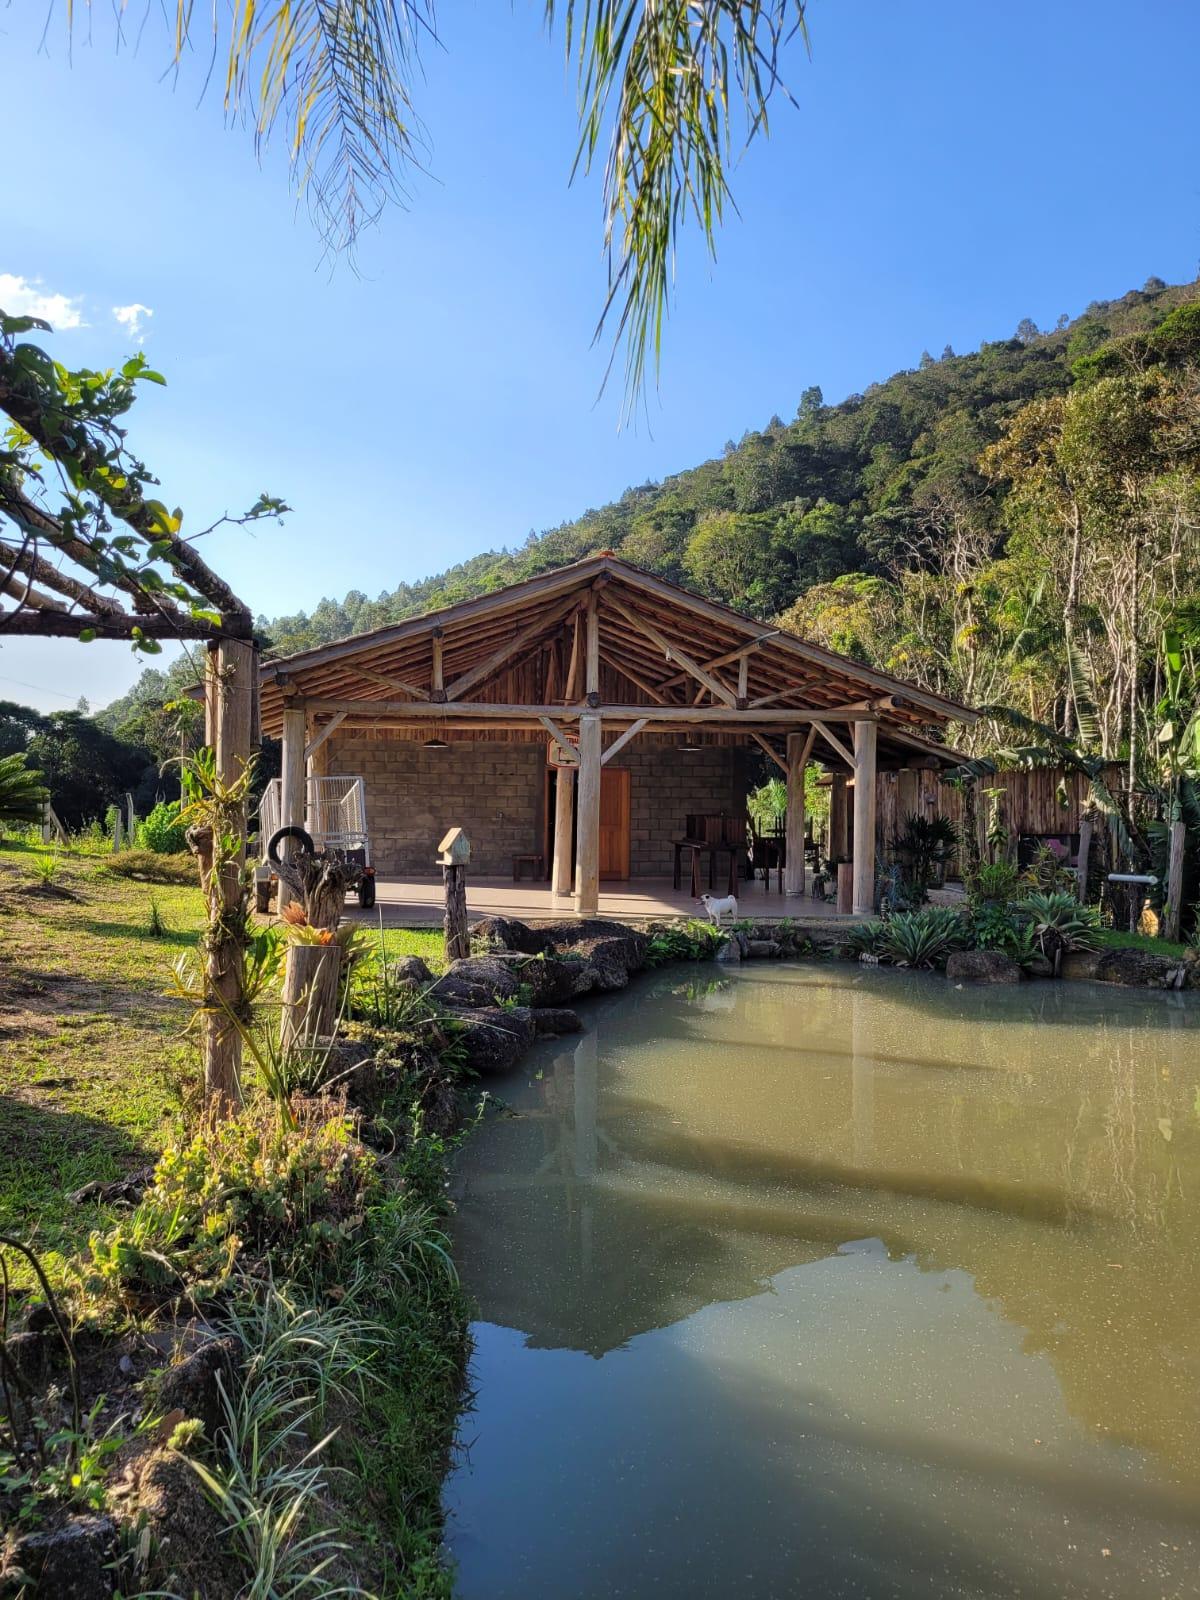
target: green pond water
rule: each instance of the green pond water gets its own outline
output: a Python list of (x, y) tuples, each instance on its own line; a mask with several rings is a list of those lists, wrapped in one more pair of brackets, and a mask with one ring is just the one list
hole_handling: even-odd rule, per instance
[(446, 1492), (449, 1543), (463, 1600), (717, 1597), (1200, 1596), (1200, 1010), (1194, 997), (1037, 982), (1010, 989), (956, 989), (942, 977), (846, 966), (757, 965), (715, 981), (712, 966), (652, 975), (588, 1010), (586, 1034), (542, 1045), (494, 1089), (505, 1103), (464, 1147), (457, 1165), (456, 1257), (477, 1309), (472, 1402)]

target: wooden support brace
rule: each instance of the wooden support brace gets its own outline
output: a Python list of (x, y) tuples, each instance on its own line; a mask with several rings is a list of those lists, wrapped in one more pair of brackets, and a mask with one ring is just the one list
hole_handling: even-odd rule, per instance
[(547, 730), (566, 758), (566, 765), (577, 766), (579, 760), (578, 749), (570, 740), (564, 730), (548, 715), (542, 715), (538, 719)]
[(851, 750), (832, 733), (825, 722), (814, 720), (813, 728), (821, 733), (827, 742), (853, 770), (855, 766), (855, 757)]
[(305, 746), (304, 750), (305, 762), (310, 761), (313, 755), (331, 736), (346, 719), (347, 713), (343, 712), (334, 715), (314, 736)]
[(752, 730), (751, 737), (786, 775), (788, 770), (788, 766), (786, 760), (780, 756), (773, 746), (762, 734)]
[(640, 733), (647, 723), (647, 718), (639, 718), (626, 729), (601, 756), (601, 765), (607, 764), (626, 744)]

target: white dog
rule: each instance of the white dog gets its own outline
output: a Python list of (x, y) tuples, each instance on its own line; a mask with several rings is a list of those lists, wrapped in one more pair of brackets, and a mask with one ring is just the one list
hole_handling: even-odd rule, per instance
[(738, 902), (736, 896), (716, 897), (707, 893), (701, 896), (700, 900), (710, 921), (716, 926), (720, 928), (723, 916), (727, 913), (735, 920), (738, 915)]

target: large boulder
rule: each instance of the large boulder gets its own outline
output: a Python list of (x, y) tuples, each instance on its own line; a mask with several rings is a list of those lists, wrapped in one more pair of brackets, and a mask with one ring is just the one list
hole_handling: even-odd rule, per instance
[(210, 1502), (204, 1484), (186, 1456), (164, 1446), (148, 1451), (135, 1460), (131, 1472), (129, 1514), (151, 1532), (149, 1576), (157, 1592), (201, 1597), (205, 1600), (237, 1600), (245, 1591), (245, 1575), (228, 1531), (226, 1515)]
[(561, 955), (553, 954), (510, 962), (520, 988), (527, 989), (530, 1004), (536, 1007), (552, 1007), (559, 1006), (588, 993), (595, 987), (594, 976), (586, 960), (570, 951)]
[(1104, 951), (1069, 951), (1062, 954), (1060, 964), (1060, 977), (1069, 980), (1095, 980)]
[(465, 1068), (485, 1077), (504, 1074), (512, 1068), (530, 1046), (535, 1036), (534, 1013), (527, 1006), (475, 1008), (452, 1013), (462, 1025), (454, 1040), (463, 1048)]
[[(114, 1569), (118, 1551), (117, 1529), (109, 1517), (82, 1515), (73, 1517), (62, 1525), (49, 1531), (29, 1533), (19, 1538), (3, 1564), (11, 1572), (14, 1567), (31, 1581), (33, 1594), (61, 1600), (109, 1600), (114, 1591)], [(0, 1582), (6, 1574), (0, 1569)], [(19, 1587), (17, 1593), (28, 1592)]]
[(514, 963), (496, 956), (483, 955), (459, 959), (452, 963), (445, 974), (433, 986), (431, 996), (444, 1005), (457, 1008), (491, 1007), (505, 1001), (517, 999), (520, 983)]
[(738, 964), (743, 960), (741, 944), (736, 935), (732, 935), (721, 944), (716, 952), (715, 959), (719, 964)]
[(499, 916), (484, 917), (470, 927), (471, 947), (482, 953), (506, 951), (536, 956), (546, 949), (546, 934), (518, 920)]
[(226, 1413), (222, 1396), (232, 1396), (233, 1387), (242, 1369), (243, 1353), (240, 1341), (233, 1335), (208, 1340), (182, 1361), (168, 1368), (162, 1377), (158, 1395), (158, 1406), (165, 1414), (177, 1410), (203, 1423), (205, 1435), (212, 1442), (224, 1426)]
[(645, 967), (648, 942), (646, 935), (625, 925), (598, 918), (577, 918), (550, 925), (545, 931), (549, 950), (559, 956), (569, 954), (581, 959), (586, 972), (581, 974), (574, 995), (586, 993), (585, 982), (592, 990), (607, 991), (624, 988), (631, 975)]
[(947, 961), (946, 976), (949, 981), (959, 983), (988, 984), (1007, 984), (1020, 983), (1022, 976), (1021, 969), (1017, 962), (1003, 951), (993, 950), (966, 950), (952, 953)]
[(390, 978), (395, 985), (423, 989), (433, 983), (433, 975), (425, 961), (418, 955), (413, 954), (399, 957), (390, 966)]
[(1163, 955), (1136, 948), (1119, 948), (1102, 951), (1097, 962), (1094, 975), (1098, 981), (1119, 985), (1136, 986), (1162, 989), (1181, 986), (1179, 975), (1182, 964), (1180, 957)]

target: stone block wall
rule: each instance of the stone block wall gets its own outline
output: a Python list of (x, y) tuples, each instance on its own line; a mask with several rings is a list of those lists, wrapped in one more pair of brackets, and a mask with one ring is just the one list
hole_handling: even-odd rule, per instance
[(426, 750), (418, 741), (335, 737), (327, 768), (331, 775), (362, 775), (365, 779), (367, 820), (374, 864), (381, 877), (427, 877), (436, 875), (435, 848), (449, 826), (463, 826), (472, 844), (472, 871), (482, 876), (509, 876), (513, 854), (542, 850), (545, 754), (542, 745), (529, 743), (453, 742), (444, 750)]
[(683, 752), (677, 747), (635, 740), (618, 753), (616, 764), (631, 769), (631, 876), (669, 876), (673, 869), (672, 839), (684, 836), (688, 813), (726, 813), (736, 816), (744, 815), (750, 763), (747, 752), (735, 747), (706, 747), (694, 752)]
[[(472, 870), (482, 876), (509, 876), (513, 854), (543, 851), (546, 753), (542, 743), (486, 741), (452, 742), (447, 750), (425, 750), (420, 742), (333, 735), (328, 762), (329, 775), (361, 775), (365, 778), (367, 817), (374, 862), (381, 876), (427, 877), (435, 875), (434, 853), (442, 833), (451, 826), (464, 826), (472, 842)], [(616, 756), (615, 765), (630, 768), (631, 876), (670, 876), (673, 862), (672, 838), (683, 835), (688, 812), (744, 814), (750, 761), (749, 752), (731, 747), (707, 747), (694, 753), (635, 739)]]

